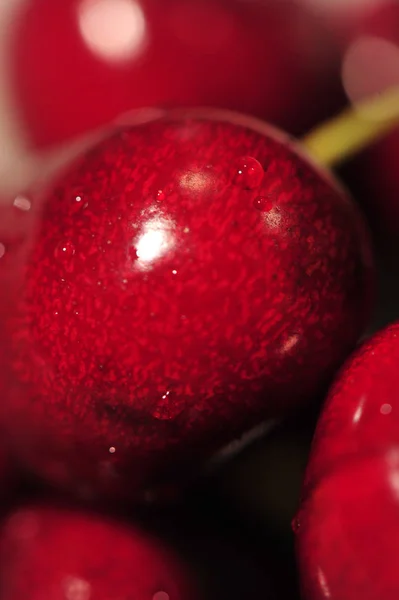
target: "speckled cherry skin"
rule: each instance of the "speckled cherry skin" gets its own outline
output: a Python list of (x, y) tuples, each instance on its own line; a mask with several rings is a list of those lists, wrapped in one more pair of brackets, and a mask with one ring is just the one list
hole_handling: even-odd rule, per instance
[(148, 38), (140, 52), (129, 54), (122, 60), (107, 60), (106, 56), (90, 51), (79, 26), (79, 17), (90, 4), (87, 0), (28, 0), (21, 5), (11, 33), (10, 68), (16, 105), (33, 143), (40, 145), (51, 144), (103, 124), (123, 111), (151, 106), (175, 106), (196, 105), (219, 106), (254, 114), (295, 132), (304, 131), (322, 117), (336, 110), (335, 81), (331, 74), (338, 62), (338, 56), (320, 19), (295, 2), (276, 0), (135, 0), (144, 12)]
[(308, 600), (381, 600), (395, 600), (399, 594), (399, 576), (397, 559), (399, 547), (399, 397), (398, 376), (399, 348), (399, 322), (380, 332), (361, 347), (347, 363), (334, 384), (327, 400), (315, 434), (310, 462), (307, 471), (302, 504), (296, 521), (298, 554), (304, 597)]
[(193, 466), (263, 419), (283, 414), (312, 399), (352, 348), (367, 321), (372, 273), (370, 250), (362, 219), (345, 192), (291, 148), (288, 138), (253, 120), (224, 113), (171, 114), (168, 118), (116, 133), (85, 156), (55, 186), (44, 213), (42, 225), (26, 271), (26, 287), (19, 300), (16, 317), (7, 319), (13, 344), (12, 365), (18, 384), (2, 404), (2, 417), (17, 451), (28, 465), (58, 484), (124, 495), (131, 489), (147, 487), (163, 475), (170, 479), (184, 464)]
[(3, 523), (0, 534), (1, 578), (2, 600), (56, 600), (71, 598), (78, 600), (128, 600), (190, 600), (198, 598), (197, 591), (185, 566), (175, 557), (173, 552), (158, 541), (132, 526), (93, 514), (42, 504), (24, 506), (14, 510)]

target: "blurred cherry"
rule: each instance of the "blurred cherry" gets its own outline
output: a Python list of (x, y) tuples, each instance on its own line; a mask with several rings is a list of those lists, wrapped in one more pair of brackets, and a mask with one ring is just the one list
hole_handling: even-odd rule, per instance
[(85, 600), (92, 598), (98, 600), (114, 600), (132, 597), (136, 600), (191, 600), (198, 598), (197, 591), (186, 569), (167, 547), (134, 527), (92, 514), (40, 504), (24, 506), (14, 510), (3, 523), (0, 542), (2, 600), (58, 600), (62, 598)]
[(200, 113), (173, 113), (167, 118), (116, 133), (82, 158), (59, 180), (49, 198), (38, 238), (34, 244), (26, 271), (26, 289), (15, 299), (17, 310), (6, 319), (12, 343), (11, 362), (18, 385), (11, 390), (2, 406), (2, 418), (15, 449), (27, 465), (56, 483), (79, 492), (123, 496), (151, 485), (161, 477), (191, 476), (196, 465), (264, 419), (286, 413), (308, 401), (319, 392), (354, 345), (368, 320), (372, 273), (370, 250), (362, 219), (350, 199), (329, 174), (319, 171), (298, 153), (290, 139), (259, 122), (226, 113), (207, 111)]
[[(336, 96), (330, 85), (332, 71), (337, 65), (332, 38), (315, 15), (290, 0), (257, 0), (250, 2), (239, 0), (116, 0), (28, 0), (16, 9), (8, 53), (11, 58), (15, 101), (33, 143), (40, 145), (52, 144), (101, 125), (125, 111), (154, 106), (210, 105), (242, 111), (263, 117), (292, 131), (301, 132), (336, 107)], [(133, 113), (131, 119), (147, 118), (148, 114)]]
[(297, 545), (304, 595), (307, 600), (338, 598), (342, 600), (354, 600), (361, 597), (365, 600), (395, 599), (399, 595), (399, 577), (396, 558), (398, 549), (399, 513), (398, 479), (399, 475), (399, 400), (397, 366), (399, 358), (399, 324), (395, 324), (378, 334), (363, 345), (348, 362), (338, 377), (329, 395), (317, 428), (303, 492), (302, 506), (294, 525), (297, 535)]

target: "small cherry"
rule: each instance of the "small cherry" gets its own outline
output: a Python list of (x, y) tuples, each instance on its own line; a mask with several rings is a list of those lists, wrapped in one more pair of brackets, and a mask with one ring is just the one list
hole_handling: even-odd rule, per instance
[(152, 537), (133, 526), (97, 515), (45, 504), (31, 504), (14, 509), (2, 525), (0, 534), (1, 578), (2, 600), (58, 600), (62, 598), (78, 600), (119, 600), (131, 598), (135, 600), (193, 600), (198, 597), (196, 588), (186, 568), (171, 550)]
[(360, 214), (350, 199), (328, 173), (314, 166), (287, 136), (247, 117), (212, 111), (182, 112), (133, 128), (120, 130), (88, 153), (59, 180), (49, 197), (25, 273), (26, 288), (16, 300), (16, 312), (7, 319), (12, 348), (9, 356), (16, 382), (2, 402), (2, 419), (17, 454), (35, 471), (58, 485), (122, 498), (153, 485), (162, 476), (171, 479), (205, 459), (263, 419), (283, 415), (312, 398), (322, 388), (356, 342), (368, 319), (372, 269), (368, 239)]
[(399, 503), (398, 488), (399, 466), (399, 401), (397, 365), (399, 360), (399, 322), (380, 332), (364, 344), (345, 365), (332, 388), (317, 427), (303, 491), (302, 504), (294, 525), (297, 535), (297, 547), (304, 597), (308, 600), (338, 599), (343, 600), (395, 600), (399, 594), (399, 576), (397, 565), (399, 526)]

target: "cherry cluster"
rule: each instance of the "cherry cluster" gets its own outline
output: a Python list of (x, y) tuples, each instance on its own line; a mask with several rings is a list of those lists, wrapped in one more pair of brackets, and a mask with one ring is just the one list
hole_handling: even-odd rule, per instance
[[(379, 289), (376, 264), (392, 250), (399, 227), (397, 162), (398, 132), (363, 153), (343, 173), (353, 190), (363, 190), (365, 214), (344, 185), (286, 130), (299, 135), (344, 104), (376, 91), (349, 77), (362, 42), (392, 50), (399, 41), (399, 4), (388, 3), (381, 9), (351, 9), (344, 15), (311, 10), (305, 1), (179, 0), (37, 0), (19, 5), (10, 38), (13, 90), (20, 120), (34, 152), (58, 152), (57, 144), (95, 130), (88, 149), (62, 167), (39, 197), (18, 195), (11, 209), (30, 224), (0, 241), (0, 282), (2, 480), (6, 513), (0, 531), (0, 600), (198, 600), (207, 595), (188, 567), (164, 544), (138, 524), (139, 511), (181, 501), (188, 488), (239, 446), (293, 416), (312, 410), (319, 416), (298, 509), (292, 523), (304, 600), (390, 600), (398, 596), (399, 448), (397, 365), (399, 358), (399, 324), (392, 324), (374, 335), (373, 315)], [(16, 501), (15, 480), (29, 478), (37, 493)], [(393, 84), (389, 68), (376, 86)]]

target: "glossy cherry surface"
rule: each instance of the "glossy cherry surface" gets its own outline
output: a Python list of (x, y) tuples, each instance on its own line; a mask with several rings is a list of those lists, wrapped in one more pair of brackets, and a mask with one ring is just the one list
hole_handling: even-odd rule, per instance
[(53, 481), (72, 487), (87, 486), (116, 495), (153, 482), (161, 474), (170, 476), (180, 467), (203, 459), (263, 419), (283, 414), (309, 400), (318, 392), (355, 343), (366, 322), (369, 307), (372, 270), (369, 245), (361, 217), (345, 192), (293, 150), (287, 138), (248, 118), (236, 117), (237, 123), (228, 122), (229, 114), (191, 116), (187, 113), (116, 133), (84, 157), (57, 183), (47, 203), (40, 232), (26, 269), (26, 289), (19, 299), (16, 315), (8, 320), (12, 342), (12, 365), (18, 384), (4, 398), (2, 416), (17, 451), (30, 466)]
[(2, 600), (60, 600), (61, 598), (79, 600), (119, 600), (131, 598), (135, 600), (191, 600), (199, 596), (185, 568), (169, 549), (158, 541), (129, 525), (116, 522), (100, 516), (44, 505), (28, 505), (12, 511), (1, 528), (0, 549), (1, 562)]
[(33, 142), (40, 145), (52, 143), (104, 124), (122, 112), (144, 107), (197, 105), (218, 106), (255, 114), (296, 132), (304, 130), (335, 107), (329, 83), (334, 51), (320, 20), (313, 14), (292, 1), (262, 0), (247, 2), (240, 0), (59, 0), (27, 0), (17, 12), (10, 53), (15, 99)]
[(397, 366), (399, 359), (399, 324), (395, 324), (378, 334), (362, 346), (349, 361), (338, 377), (328, 398), (316, 431), (310, 462), (308, 466), (301, 510), (295, 523), (304, 597), (308, 600), (353, 600), (360, 598), (367, 600), (392, 600), (399, 595), (399, 576), (397, 564), (399, 520), (399, 395)]

